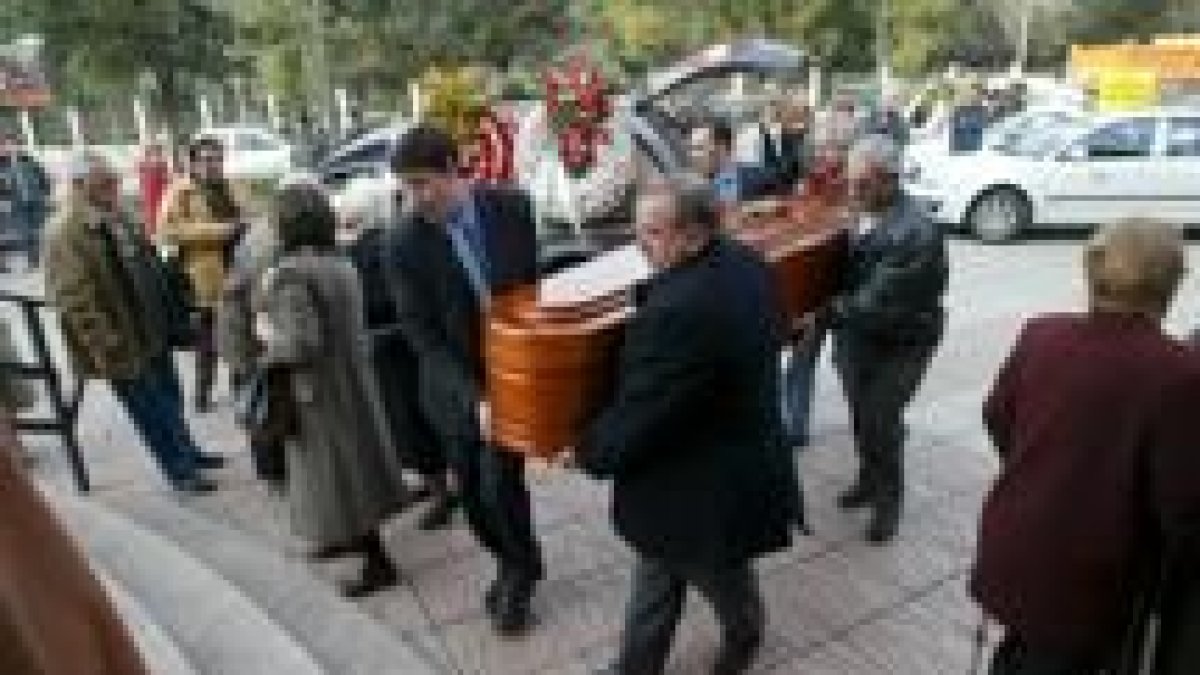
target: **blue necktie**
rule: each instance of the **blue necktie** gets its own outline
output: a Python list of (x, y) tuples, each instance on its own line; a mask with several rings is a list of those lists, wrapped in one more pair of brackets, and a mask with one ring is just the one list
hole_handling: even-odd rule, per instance
[(449, 231), (451, 242), (477, 297), (486, 302), (490, 295), (489, 286), (479, 223), (473, 212), (473, 204), (468, 204), (450, 224)]

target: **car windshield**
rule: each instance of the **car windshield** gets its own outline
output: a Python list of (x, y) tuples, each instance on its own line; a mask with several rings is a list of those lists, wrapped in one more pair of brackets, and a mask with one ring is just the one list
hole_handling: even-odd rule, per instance
[(1073, 121), (1069, 123), (1060, 123), (1050, 127), (1036, 130), (1029, 130), (1025, 133), (1017, 135), (1008, 143), (996, 149), (1003, 154), (1027, 157), (1039, 157), (1059, 148), (1067, 141), (1085, 130), (1082, 124), (1077, 121)]
[(1063, 112), (1042, 112), (1040, 113), (1029, 113), (1015, 117), (998, 125), (993, 131), (990, 145), (993, 149), (1003, 152), (1017, 144), (1031, 135), (1043, 135), (1049, 130), (1079, 124), (1079, 117)]

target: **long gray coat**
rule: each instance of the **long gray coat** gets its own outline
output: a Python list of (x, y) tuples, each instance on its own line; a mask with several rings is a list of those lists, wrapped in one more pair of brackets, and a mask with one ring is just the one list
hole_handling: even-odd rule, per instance
[(359, 278), (351, 263), (334, 253), (300, 252), (286, 256), (264, 276), (256, 305), (261, 315), (264, 364), (293, 366), (292, 387), (300, 412), (300, 432), (288, 446), (288, 492), (296, 533), (318, 545), (341, 544), (377, 529), (383, 520), (400, 510), (408, 497), (397, 455), (390, 439), (374, 375), (370, 370)]

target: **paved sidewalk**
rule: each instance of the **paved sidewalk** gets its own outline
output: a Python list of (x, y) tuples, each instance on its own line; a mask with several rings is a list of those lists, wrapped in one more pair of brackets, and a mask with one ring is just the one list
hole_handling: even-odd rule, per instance
[[(756, 673), (937, 675), (966, 673), (972, 657), (972, 633), (980, 617), (966, 597), (965, 584), (981, 499), (997, 466), (979, 424), (979, 408), (986, 389), (1025, 315), (1079, 306), (1078, 241), (989, 248), (961, 242), (953, 246), (954, 272), (949, 336), (913, 409), (907, 469), (910, 487), (903, 531), (895, 545), (877, 549), (860, 542), (865, 516), (838, 512), (834, 497), (853, 477), (854, 461), (843, 402), (828, 363), (820, 374), (814, 445), (800, 459), (815, 534), (760, 564), (770, 617), (768, 641)], [(480, 597), (493, 572), (463, 527), (440, 533), (420, 533), (406, 515), (388, 531), (389, 545), (412, 584), (364, 602), (365, 609), (391, 629), (411, 636), (444, 656), (454, 672), (495, 675), (588, 673), (607, 662), (618, 638), (632, 558), (607, 525), (607, 488), (575, 475), (557, 472), (532, 476), (536, 514), (550, 572), (537, 601), (542, 626), (525, 639), (501, 640), (490, 632)], [(98, 498), (117, 507), (163, 487), (108, 393), (99, 388), (89, 393), (81, 424), (83, 445), (94, 472)], [(299, 545), (288, 533), (283, 509), (250, 479), (249, 463), (225, 411), (195, 421), (206, 447), (239, 454), (235, 466), (226, 471), (221, 493), (188, 504), (208, 515), (258, 535), (288, 555), (298, 555)], [(670, 673), (703, 673), (716, 645), (716, 630), (710, 610), (693, 598), (677, 639)], [(37, 470), (49, 481), (65, 485), (66, 473), (53, 442), (33, 442)], [(1200, 290), (1192, 279), (1173, 324), (1178, 330), (1200, 322)], [(319, 569), (330, 581), (352, 574), (351, 568), (332, 564)]]

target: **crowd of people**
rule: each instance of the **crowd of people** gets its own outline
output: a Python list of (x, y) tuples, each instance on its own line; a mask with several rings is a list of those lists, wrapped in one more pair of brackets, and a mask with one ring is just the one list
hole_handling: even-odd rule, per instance
[[(444, 529), (458, 511), (497, 565), (483, 603), (499, 635), (518, 635), (535, 628), (532, 599), (546, 571), (521, 458), (496, 446), (484, 392), (481, 323), (492, 296), (538, 277), (536, 230), (530, 199), (517, 186), (464, 179), (459, 145), (437, 127), (419, 126), (405, 133), (391, 161), (404, 198), (393, 219), (340, 221), (319, 186), (302, 180), (282, 187), (262, 216), (243, 187), (223, 175), (221, 144), (203, 139), (188, 147), (186, 170), (163, 185), (150, 231), (120, 207), (117, 175), (103, 158), (85, 152), (68, 166), (68, 189), (45, 234), (43, 270), (76, 372), (110, 385), (173, 489), (194, 495), (219, 489), (210, 472), (227, 458), (200, 450), (189, 431), (173, 351), (196, 352), (196, 409), (211, 412), (219, 360), (227, 364), (237, 420), (246, 431), (256, 473), (290, 506), (294, 530), (311, 544), (313, 559), (359, 555), (363, 571), (342, 590), (351, 599), (372, 595), (400, 581), (379, 531), (394, 514), (428, 501), (421, 528)], [(794, 450), (807, 444), (817, 358), (828, 341), (851, 415), (859, 472), (838, 501), (843, 510), (871, 510), (865, 540), (881, 546), (900, 535), (904, 498), (905, 414), (945, 335), (949, 266), (945, 235), (901, 188), (897, 121), (884, 115), (864, 126), (837, 105), (820, 121), (801, 105), (779, 104), (756, 130), (759, 161), (738, 159), (736, 130), (720, 120), (696, 124), (688, 141), (695, 175), (650, 186), (638, 196), (634, 236), (655, 274), (635, 292), (637, 309), (625, 330), (610, 399), (557, 464), (613, 483), (613, 526), (638, 556), (622, 639), (609, 674), (662, 673), (689, 588), (713, 605), (723, 633), (713, 673), (744, 673), (756, 659), (767, 619), (753, 564), (808, 530)], [(989, 616), (1008, 630), (991, 669), (995, 675), (1096, 675), (1129, 658), (1135, 602), (1160, 612), (1160, 674), (1195, 671), (1196, 565), (1200, 560), (1200, 428), (1188, 416), (1200, 403), (1200, 354), (1163, 333), (1161, 323), (1185, 272), (1183, 243), (1175, 229), (1156, 223), (1124, 223), (1103, 229), (1084, 256), (1092, 303), (1087, 312), (1034, 319), (1027, 325), (983, 410), (986, 426), (1002, 459), (1001, 474), (986, 500), (971, 592)], [(842, 286), (825, 310), (796, 323), (783, 322), (766, 261), (724, 233), (723, 217), (756, 199), (840, 194), (851, 212)]]

